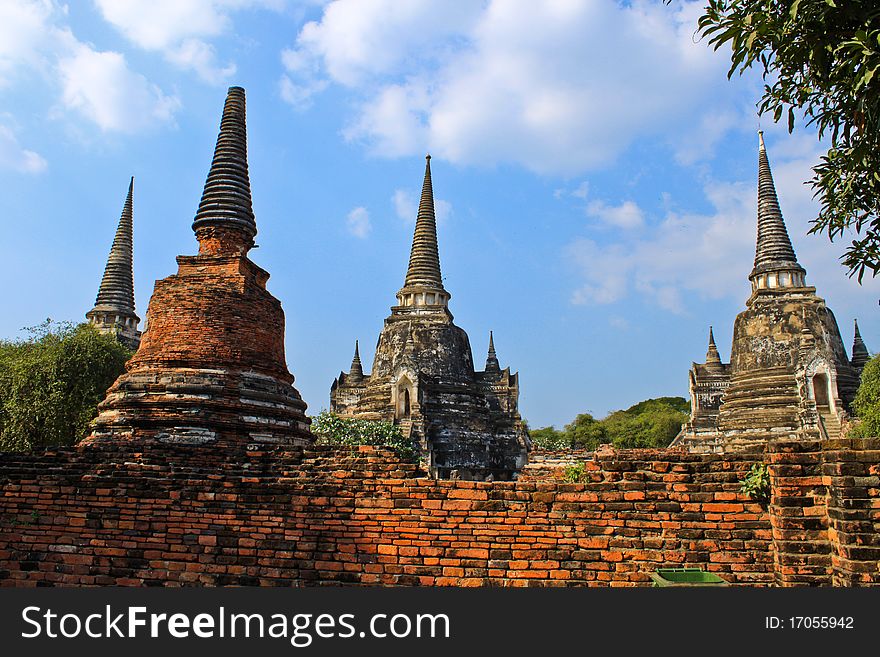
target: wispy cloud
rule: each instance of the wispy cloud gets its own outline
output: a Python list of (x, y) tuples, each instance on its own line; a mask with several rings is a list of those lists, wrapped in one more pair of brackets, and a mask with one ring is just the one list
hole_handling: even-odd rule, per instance
[(227, 34), (233, 30), (232, 12), (257, 7), (279, 9), (284, 6), (283, 0), (149, 0), (93, 0), (106, 21), (112, 25), (129, 41), (144, 50), (160, 52), (170, 63), (184, 70), (193, 70), (201, 79), (214, 84), (223, 83), (237, 71), (237, 65), (231, 61), (220, 62), (211, 39)]
[[(579, 273), (580, 283), (572, 292), (571, 301), (575, 304), (614, 304), (636, 294), (644, 302), (678, 314), (687, 314), (695, 301), (725, 298), (745, 300), (749, 289), (747, 278), (754, 255), (756, 228), (756, 183), (751, 180), (736, 182), (706, 182), (702, 191), (715, 211), (706, 214), (684, 212), (668, 209), (662, 221), (635, 232), (622, 234), (622, 239), (602, 244), (584, 237), (572, 241), (566, 249), (566, 256)], [(818, 160), (819, 150), (814, 140), (785, 137), (778, 150), (769, 144), (776, 186), (791, 237), (800, 261), (808, 269), (808, 281), (818, 286), (821, 294), (837, 299), (856, 298), (857, 282), (847, 278), (837, 259), (844, 245), (834, 249), (824, 238), (806, 235), (810, 220), (816, 213), (816, 203), (803, 181), (810, 177), (810, 168)], [(863, 288), (880, 292), (880, 279), (865, 282)]]
[(0, 168), (25, 173), (41, 173), (47, 169), (47, 161), (36, 152), (21, 147), (14, 132), (8, 127), (0, 125)]
[(359, 206), (350, 211), (346, 218), (346, 227), (349, 234), (360, 239), (366, 239), (371, 231), (372, 227), (368, 211), (365, 207)]

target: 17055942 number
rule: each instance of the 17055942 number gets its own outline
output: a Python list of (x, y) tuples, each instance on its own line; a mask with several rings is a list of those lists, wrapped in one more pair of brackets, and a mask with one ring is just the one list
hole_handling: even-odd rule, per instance
[(843, 616), (838, 617), (832, 616), (792, 616), (790, 619), (790, 629), (854, 629), (854, 621), (853, 617)]

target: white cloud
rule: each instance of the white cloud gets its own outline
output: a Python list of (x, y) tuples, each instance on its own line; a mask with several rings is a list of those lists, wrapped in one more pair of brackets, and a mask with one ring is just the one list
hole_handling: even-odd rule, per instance
[(397, 216), (405, 222), (414, 223), (418, 206), (416, 197), (412, 192), (402, 189), (396, 189), (392, 197), (392, 200)]
[(232, 30), (233, 24), (230, 14), (235, 11), (253, 7), (282, 8), (283, 0), (93, 0), (106, 21), (110, 23), (132, 43), (146, 50), (162, 52), (168, 61), (181, 68), (195, 71), (202, 79), (211, 83), (221, 83), (237, 72), (234, 62), (218, 63), (215, 48), (207, 40), (227, 34)]
[(600, 200), (589, 202), (585, 210), (588, 216), (598, 219), (605, 224), (609, 226), (626, 229), (641, 228), (644, 224), (644, 214), (641, 208), (632, 201), (625, 201), (619, 205), (611, 206)]
[(0, 3), (0, 84), (7, 83), (9, 78), (13, 76), (18, 64), (25, 62), (32, 66), (40, 63), (42, 59), (42, 52), (45, 48), (46, 34), (54, 9), (50, 0), (33, 0)]
[[(401, 189), (397, 189), (392, 196), (391, 200), (398, 217), (408, 224), (414, 224), (416, 220), (418, 211), (419, 194), (412, 190)], [(443, 199), (434, 199), (435, 220), (440, 224), (445, 223), (453, 213), (453, 207), (451, 203)]]
[[(622, 301), (633, 294), (652, 304), (678, 314), (688, 312), (688, 299), (695, 297), (699, 300), (729, 298), (744, 302), (750, 290), (748, 279), (754, 256), (756, 232), (756, 181), (710, 182), (703, 185), (703, 192), (715, 211), (709, 214), (681, 212), (669, 209), (660, 223), (629, 234), (625, 239), (603, 245), (586, 238), (576, 239), (566, 249), (567, 256), (579, 272), (580, 282), (570, 298), (573, 304), (610, 304)], [(817, 206), (810, 189), (802, 183), (811, 177), (810, 169), (817, 160), (820, 151), (814, 140), (785, 136), (777, 150), (774, 142), (768, 144), (776, 187), (791, 238), (800, 263), (808, 270), (808, 283), (817, 286), (819, 295), (829, 299), (830, 306), (835, 307), (835, 300), (873, 299), (880, 291), (880, 279), (866, 280), (861, 287), (846, 275), (838, 260), (846, 242), (830, 246), (826, 237), (807, 235), (810, 219), (816, 215)], [(844, 317), (856, 313), (856, 307), (839, 306)]]
[(59, 60), (58, 67), (63, 88), (62, 101), (66, 107), (75, 110), (98, 125), (104, 131), (134, 132), (159, 122), (173, 121), (174, 112), (180, 108), (180, 101), (175, 97), (166, 95), (143, 76), (130, 70), (122, 54), (114, 52), (99, 52), (80, 42), (68, 56)]
[(366, 208), (359, 206), (350, 211), (346, 219), (346, 227), (349, 233), (353, 236), (364, 240), (370, 233), (372, 228), (369, 213)]
[(47, 166), (45, 159), (35, 152), (21, 147), (14, 133), (7, 127), (0, 124), (0, 169), (4, 169), (27, 173), (40, 173), (46, 170)]
[[(63, 116), (63, 110), (73, 110), (105, 131), (131, 132), (158, 123), (172, 121), (174, 112), (179, 108), (179, 99), (167, 95), (141, 75), (129, 69), (124, 56), (116, 52), (99, 50), (77, 38), (66, 23), (68, 19), (68, 8), (51, 0), (19, 0), (0, 4), (0, 85), (11, 85), (25, 79), (32, 85), (34, 80), (41, 80), (60, 95), (60, 103), (49, 112), (52, 117)], [(26, 158), (27, 166), (35, 170), (46, 164), (34, 152)]]
[[(536, 172), (572, 174), (609, 163), (637, 137), (665, 135), (697, 126), (696, 140), (715, 141), (735, 123), (720, 111), (735, 94), (734, 86), (726, 82), (726, 58), (693, 39), (695, 21), (704, 2), (693, 0), (671, 6), (640, 0), (625, 4), (598, 0), (578, 0), (536, 3), (525, 0), (495, 0), (461, 3), (451, 12), (445, 4), (421, 0), (403, 3), (387, 0), (336, 0), (327, 5), (320, 20), (306, 24), (283, 59), (291, 85), (300, 92), (291, 99), (302, 107), (304, 98), (322, 88), (316, 81), (336, 83), (352, 91), (360, 105), (343, 133), (348, 139), (365, 142), (374, 153), (391, 157), (407, 156), (426, 151), (456, 163), (491, 165), (514, 161)], [(682, 150), (682, 160), (697, 157)]]

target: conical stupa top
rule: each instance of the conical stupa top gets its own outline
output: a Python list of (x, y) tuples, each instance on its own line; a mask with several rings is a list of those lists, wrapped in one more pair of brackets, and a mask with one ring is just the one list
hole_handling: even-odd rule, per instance
[(224, 108), (212, 163), (193, 225), (193, 229), (209, 226), (235, 227), (241, 230), (250, 243), (257, 232), (252, 203), (248, 171), (245, 90), (235, 86), (229, 88)]
[(489, 345), (485, 371), (500, 371), (500, 366), (497, 357), (495, 349), (492, 330), (490, 332)]
[(860, 333), (857, 321), (855, 319), (855, 329), (854, 340), (852, 350), (852, 355), (851, 364), (858, 369), (862, 369), (866, 363), (870, 360), (870, 355)]
[(405, 280), (405, 287), (418, 286), (443, 289), (440, 267), (430, 163), (431, 156), (427, 154), (425, 172), (408, 269)]
[(363, 377), (363, 371), (361, 362), (359, 354), (359, 350), (358, 341), (356, 340), (355, 350), (349, 373), (350, 376), (357, 378)]
[(708, 350), (706, 356), (706, 365), (721, 365), (722, 363), (720, 356), (716, 346), (714, 338), (713, 327), (710, 325)]
[(769, 271), (788, 270), (797, 270), (804, 271), (797, 261), (779, 205), (763, 137), (763, 132), (759, 130), (759, 138), (757, 240), (754, 268), (750, 277)]
[(133, 178), (132, 176), (122, 212), (108, 258), (96, 300), (95, 309), (106, 310), (113, 310), (120, 314), (134, 315), (135, 311), (133, 280), (133, 265), (132, 261), (133, 243)]

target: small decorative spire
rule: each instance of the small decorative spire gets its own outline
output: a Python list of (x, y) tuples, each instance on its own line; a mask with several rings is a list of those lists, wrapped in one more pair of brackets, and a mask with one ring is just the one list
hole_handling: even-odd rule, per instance
[(359, 353), (358, 339), (356, 341), (355, 350), (349, 373), (349, 377), (355, 379), (359, 379), (363, 378), (363, 371)]
[(707, 351), (705, 364), (709, 366), (721, 366), (722, 362), (714, 339), (713, 327), (710, 325), (708, 350)]
[(132, 176), (124, 205), (105, 268), (97, 296), (94, 310), (115, 312), (120, 315), (134, 316), (135, 310), (133, 280), (133, 178)]
[(799, 264), (792, 246), (779, 205), (762, 131), (759, 131), (758, 196), (757, 238), (755, 262), (750, 278), (771, 271), (796, 271), (804, 274), (805, 270)]
[(870, 360), (870, 355), (860, 333), (857, 321), (855, 319), (855, 329), (851, 363), (853, 367), (860, 371), (864, 368), (865, 364)]
[(423, 185), (417, 217), (408, 269), (405, 280), (405, 287), (419, 286), (443, 290), (442, 278), (440, 268), (430, 162), (431, 156), (427, 155)]
[(500, 372), (500, 365), (496, 353), (494, 344), (493, 333), (491, 330), (490, 332), (488, 352), (485, 369), (486, 372), (491, 372), (495, 373)]
[(221, 254), (247, 252), (253, 245), (253, 239), (257, 232), (252, 203), (248, 171), (245, 90), (239, 86), (229, 87), (225, 103), (213, 159), (196, 216), (192, 226), (202, 245), (202, 252)]

